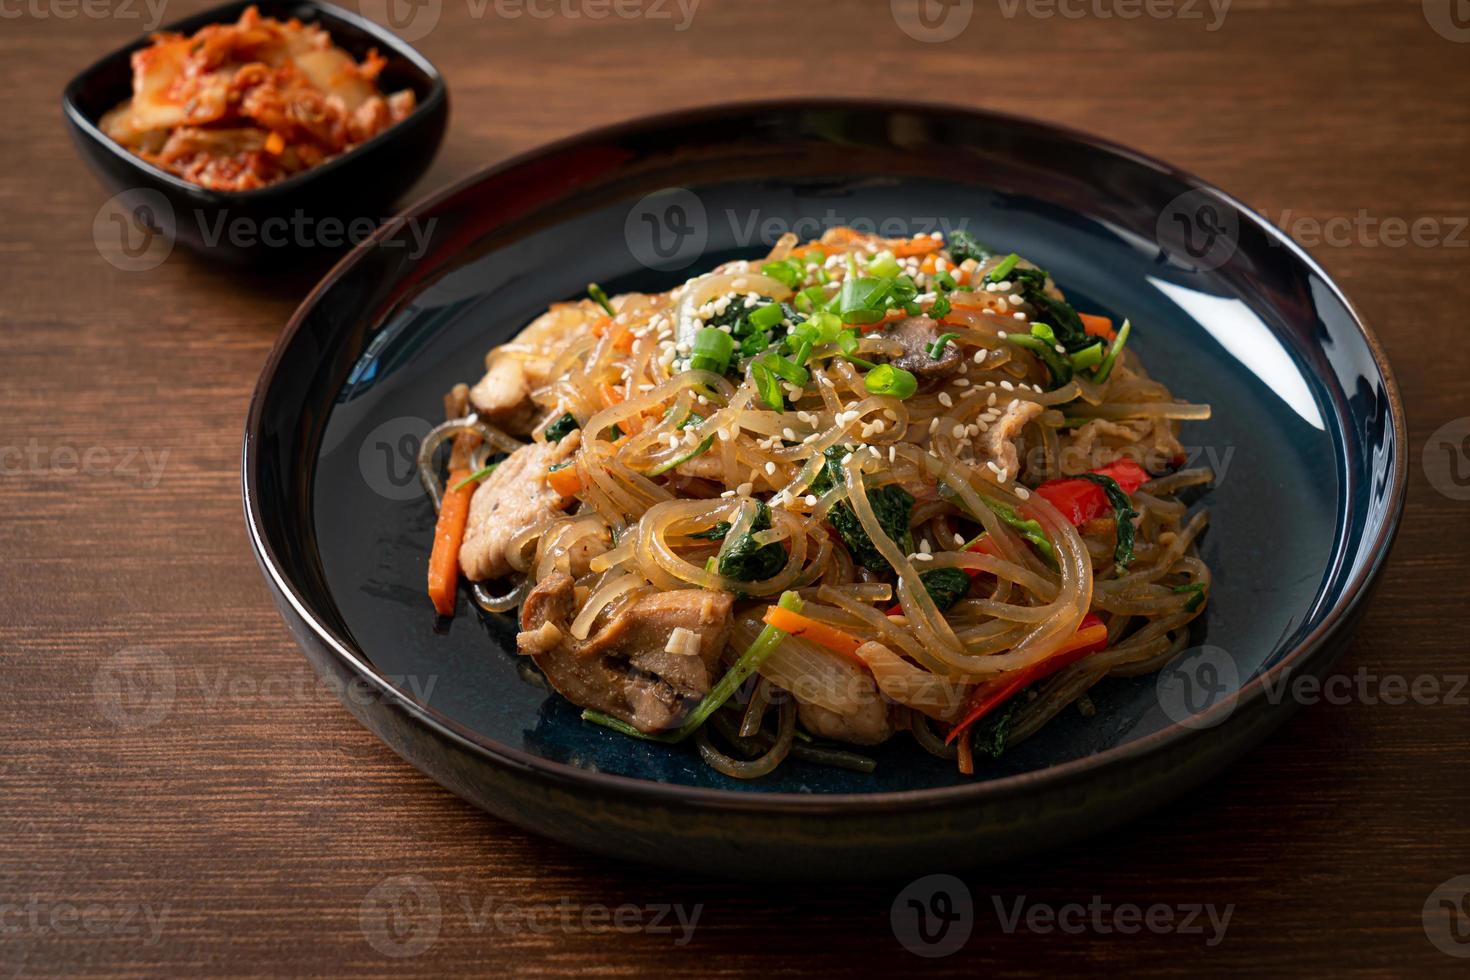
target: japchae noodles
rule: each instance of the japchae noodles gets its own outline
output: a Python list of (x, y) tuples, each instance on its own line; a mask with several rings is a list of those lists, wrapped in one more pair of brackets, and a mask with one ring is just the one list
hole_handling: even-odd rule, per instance
[(734, 777), (760, 777), (791, 756), (863, 769), (873, 762), (833, 743), (878, 744), (906, 728), (924, 748), (973, 773), (975, 755), (996, 757), (1073, 704), (1089, 712), (1088, 691), (1104, 677), (1155, 672), (1179, 651), (1210, 590), (1210, 571), (1196, 553), (1207, 515), (1181, 502), (1181, 492), (1212, 480), (1207, 469), (1185, 469), (1178, 424), (1210, 415), (1149, 378), (1128, 342), (1132, 326), (1075, 311), (1045, 272), (1013, 254), (995, 254), (962, 232), (892, 240), (839, 227), (802, 246), (788, 234), (764, 260), (729, 263), (663, 294), (608, 297), (594, 284), (587, 300), (558, 304), (488, 356), (482, 380), (446, 395), (447, 419), (422, 445), (421, 474), (439, 512), (428, 591), (441, 614), (453, 615), (461, 575), (483, 610), (519, 613), (518, 647), (589, 720), (636, 738), (694, 742), (709, 765)]

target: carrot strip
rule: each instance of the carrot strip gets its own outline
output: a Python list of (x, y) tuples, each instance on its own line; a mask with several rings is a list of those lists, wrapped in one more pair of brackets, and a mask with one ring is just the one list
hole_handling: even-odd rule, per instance
[[(459, 565), (459, 552), (465, 533), (471, 497), (477, 484), (468, 484), (457, 490), (449, 489), (445, 492), (436, 524), (434, 539), (428, 567), (428, 593), (437, 612), (445, 617), (454, 615)], [(446, 487), (453, 488), (472, 475), (467, 468), (451, 470)]]
[(856, 654), (857, 649), (864, 644), (862, 640), (846, 632), (806, 616), (778, 606), (770, 606), (763, 618), (764, 623), (791, 635), (802, 637), (861, 663)]
[(264, 145), (265, 151), (273, 156), (279, 156), (284, 152), (286, 145), (284, 138), (278, 132), (271, 132), (267, 138)]
[(616, 350), (622, 353), (627, 353), (631, 352), (634, 346), (636, 338), (631, 330), (625, 328), (616, 338), (613, 345)]
[(592, 330), (593, 335), (599, 338), (603, 336), (611, 324), (611, 318), (607, 316), (603, 316), (593, 323)]
[(892, 243), (889, 246), (895, 256), (900, 258), (924, 255), (938, 251), (941, 246), (941, 241), (925, 236), (915, 238), (905, 242)]
[(582, 482), (575, 466), (570, 465), (554, 470), (548, 470), (546, 477), (549, 486), (563, 498), (575, 497), (582, 488)]
[(1083, 324), (1085, 331), (1088, 335), (1102, 338), (1111, 341), (1115, 340), (1117, 335), (1110, 319), (1106, 317), (1091, 314), (1079, 313), (1079, 318)]

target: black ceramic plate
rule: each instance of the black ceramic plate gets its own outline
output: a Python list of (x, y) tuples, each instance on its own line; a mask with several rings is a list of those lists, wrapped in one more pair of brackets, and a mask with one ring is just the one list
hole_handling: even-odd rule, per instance
[[(606, 853), (740, 875), (877, 875), (1010, 857), (1107, 827), (1204, 779), (1266, 734), (1290, 706), (1264, 689), (1264, 679), (1326, 670), (1380, 566), (1399, 518), (1405, 485), (1403, 411), (1378, 344), (1319, 266), (1240, 204), (1194, 178), (1116, 145), (1031, 121), (950, 107), (823, 102), (744, 105), (677, 114), (594, 132), (500, 165), (410, 211), (433, 235), (423, 258), (410, 258), (404, 227), (391, 227), (347, 257), (302, 306), (274, 351), (251, 406), (243, 460), (246, 510), (256, 550), (287, 621), (318, 670), (376, 692), (348, 699), (351, 710), (408, 760), (463, 797), (530, 829)], [(1071, 712), (970, 779), (901, 737), (876, 752), (877, 772), (865, 775), (790, 762), (764, 781), (735, 782), (702, 766), (689, 748), (640, 743), (579, 721), (577, 709), (545, 690), (515, 650), (512, 619), (478, 614), (469, 603), (440, 631), (423, 591), (434, 514), (412, 480), (415, 440), (440, 416), (442, 392), (476, 376), (484, 351), (511, 336), (550, 302), (578, 296), (590, 279), (615, 290), (664, 288), (730, 257), (759, 255), (786, 229), (808, 237), (837, 222), (895, 233), (960, 227), (1048, 268), (1082, 309), (1133, 318), (1137, 353), (1181, 397), (1214, 405), (1213, 420), (1187, 426), (1185, 442), (1219, 470), (1203, 552), (1217, 581), (1195, 646), (1162, 678), (1107, 681), (1094, 691), (1095, 715)]]

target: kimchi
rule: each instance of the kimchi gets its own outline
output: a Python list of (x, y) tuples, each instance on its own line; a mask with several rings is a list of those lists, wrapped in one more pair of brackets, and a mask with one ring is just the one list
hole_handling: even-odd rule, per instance
[(201, 186), (215, 190), (242, 191), (263, 187), (307, 170), (362, 143), (405, 118), (417, 105), (413, 91), (407, 89), (390, 94), (379, 92), (378, 77), (387, 60), (371, 49), (361, 63), (333, 43), (328, 32), (318, 26), (263, 17), (254, 6), (247, 8), (236, 23), (205, 26), (191, 36), (168, 32), (156, 34), (151, 45), (132, 54), (132, 97), (102, 117), (102, 131), (143, 159)]

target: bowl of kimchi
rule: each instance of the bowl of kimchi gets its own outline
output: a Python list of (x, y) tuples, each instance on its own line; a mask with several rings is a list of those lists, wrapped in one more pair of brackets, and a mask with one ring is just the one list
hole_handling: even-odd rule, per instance
[(360, 241), (393, 212), (392, 205), (428, 168), (442, 140), (448, 116), (447, 86), (435, 66), (391, 32), (351, 12), (313, 0), (240, 0), (184, 19), (113, 53), (77, 76), (63, 92), (63, 113), (74, 142), (90, 166), (141, 230), (236, 264), (262, 265), (302, 259), (304, 253), (329, 253)]

